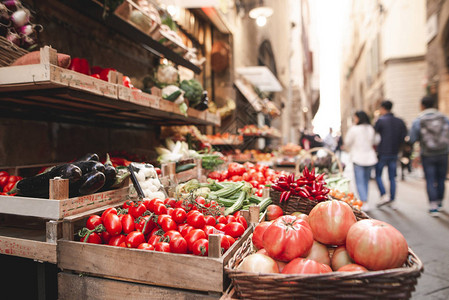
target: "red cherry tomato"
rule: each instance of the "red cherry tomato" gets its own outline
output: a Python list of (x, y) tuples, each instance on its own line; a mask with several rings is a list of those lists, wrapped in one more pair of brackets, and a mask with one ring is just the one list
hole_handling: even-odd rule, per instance
[(125, 242), (127, 247), (130, 248), (136, 248), (141, 244), (145, 242), (145, 238), (142, 232), (138, 231), (132, 231), (126, 236), (126, 240)]
[(236, 222), (236, 218), (232, 215), (227, 215), (229, 216), (226, 216), (227, 223), (226, 224), (233, 222)]
[(155, 199), (150, 200), (146, 206), (147, 208), (150, 212), (154, 212), (155, 208), (155, 206), (157, 203), (161, 203), (164, 204), (163, 200), (157, 198), (153, 198)]
[(100, 233), (100, 235), (104, 244), (109, 244), (109, 242), (112, 237), (107, 231), (104, 231)]
[(181, 224), (186, 220), (187, 216), (187, 214), (185, 210), (181, 208), (175, 208), (172, 214), (172, 218), (177, 224)]
[(181, 237), (170, 240), (169, 245), (170, 243), (170, 252), (174, 253), (178, 253), (183, 254), (187, 253), (187, 244), (186, 240), (182, 237)]
[(226, 225), (227, 224), (219, 223), (215, 225), (215, 227), (216, 229), (221, 231), (224, 232), (224, 229)]
[(162, 202), (160, 203), (156, 203), (154, 206), (154, 210), (153, 212), (158, 215), (167, 214), (167, 212), (168, 212), (166, 207), (164, 203)]
[(228, 235), (232, 236), (233, 238), (237, 238), (241, 236), (244, 233), (245, 229), (243, 225), (241, 223), (237, 222), (231, 222), (226, 225), (224, 229), (225, 234)]
[(135, 230), (135, 221), (132, 215), (130, 214), (126, 214), (121, 216), (122, 230), (125, 234), (128, 234), (133, 231)]
[(150, 237), (148, 241), (148, 244), (150, 244), (154, 246), (158, 243), (160, 242), (161, 236), (157, 235), (154, 235)]
[(107, 209), (102, 213), (101, 218), (104, 223), (105, 216), (110, 213), (112, 213), (116, 215), (117, 215), (117, 209), (113, 207)]
[(188, 246), (188, 250), (191, 251), (193, 250), (193, 243), (200, 239), (206, 239), (206, 235), (203, 230), (199, 229), (193, 229), (184, 237), (186, 241)]
[(126, 237), (125, 235), (121, 234), (120, 235), (112, 236), (110, 239), (108, 244), (112, 246), (118, 246), (122, 243), (125, 243)]
[(247, 222), (245, 218), (242, 216), (240, 216), (236, 218), (236, 221), (242, 224), (245, 230), (248, 228)]
[(208, 238), (209, 234), (214, 234), (216, 231), (215, 227), (214, 227), (210, 225), (205, 225), (203, 229), (203, 230)]
[(231, 244), (229, 239), (224, 237), (224, 235), (221, 235), (221, 239), (220, 244), (221, 248), (223, 248), (223, 253), (227, 251), (230, 248)]
[(170, 207), (175, 208), (176, 203), (176, 199), (172, 198), (167, 198), (164, 200), (164, 204), (168, 207)]
[(93, 230), (95, 228), (99, 225), (102, 224), (101, 217), (97, 215), (92, 215), (87, 219), (86, 223), (86, 227), (90, 230)]
[(171, 230), (175, 230), (177, 229), (177, 225), (175, 221), (168, 215), (160, 215), (158, 218), (157, 224), (161, 227), (164, 232), (167, 232)]
[(194, 255), (203, 256), (207, 256), (208, 254), (208, 248), (209, 244), (207, 239), (200, 239), (196, 241), (195, 241), (193, 245), (192, 246), (192, 252)]
[(147, 210), (146, 206), (142, 203), (137, 203), (129, 207), (128, 211), (130, 215), (131, 215), (136, 219), (141, 216), (142, 216), (145, 211)]
[(154, 246), (148, 243), (141, 243), (137, 248), (137, 249), (148, 250), (154, 250)]
[(164, 237), (168, 237), (169, 239), (169, 241), (171, 241), (180, 237), (182, 237), (181, 233), (175, 230), (170, 230), (166, 232), (163, 236)]
[(111, 212), (112, 213), (109, 213), (104, 217), (103, 224), (108, 232), (113, 236), (120, 234), (122, 231), (122, 224), (119, 217), (115, 214)]
[(8, 182), (3, 188), (3, 192), (6, 193), (7, 193), (14, 188), (14, 187), (16, 183), (17, 182)]
[(210, 215), (206, 215), (204, 216), (205, 222), (205, 224), (208, 225), (215, 226), (217, 223), (216, 219), (212, 216)]
[(235, 243), (235, 239), (232, 237), (228, 235), (224, 235), (223, 237), (222, 235), (222, 239), (225, 239), (229, 242), (230, 246), (230, 247)]
[(125, 201), (123, 205), (122, 204), (123, 209), (128, 209), (135, 204), (133, 201), (129, 200), (127, 201)]
[[(89, 243), (98, 244), (102, 244), (102, 240), (100, 236), (95, 232), (92, 232), (88, 237), (87, 241), (85, 242)], [(81, 242), (84, 242), (86, 238), (86, 236), (82, 238), (81, 237)]]
[(170, 244), (166, 242), (161, 242), (157, 243), (154, 247), (156, 249), (154, 249), (155, 251), (164, 252), (170, 252)]
[(225, 216), (221, 215), (216, 218), (217, 222), (223, 224), (227, 224), (227, 220)]
[(192, 226), (198, 229), (199, 229), (203, 228), (206, 223), (205, 220), (204, 216), (202, 213), (198, 212), (199, 213), (194, 213), (187, 216), (187, 223)]
[(135, 230), (142, 232), (145, 235), (149, 234), (156, 226), (156, 224), (152, 219), (150, 216), (143, 216), (145, 217), (141, 217), (139, 221), (136, 223), (135, 224)]
[(187, 225), (183, 227), (180, 231), (181, 235), (184, 237), (190, 232), (195, 229), (193, 226), (186, 224)]

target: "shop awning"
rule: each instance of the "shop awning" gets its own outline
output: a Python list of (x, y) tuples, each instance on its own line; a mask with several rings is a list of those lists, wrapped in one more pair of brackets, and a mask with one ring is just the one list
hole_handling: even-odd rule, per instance
[(245, 67), (237, 68), (237, 73), (242, 76), (261, 91), (264, 92), (278, 92), (282, 91), (282, 86), (272, 72), (265, 66), (253, 66), (249, 67)]

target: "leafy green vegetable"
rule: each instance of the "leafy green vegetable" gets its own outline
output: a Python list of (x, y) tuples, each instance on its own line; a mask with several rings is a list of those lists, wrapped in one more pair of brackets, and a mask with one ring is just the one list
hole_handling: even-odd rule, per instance
[(185, 91), (184, 97), (188, 99), (190, 104), (188, 105), (193, 106), (197, 104), (201, 101), (201, 98), (203, 90), (201, 83), (194, 79), (190, 79), (192, 80), (183, 80), (180, 85), (180, 88)]

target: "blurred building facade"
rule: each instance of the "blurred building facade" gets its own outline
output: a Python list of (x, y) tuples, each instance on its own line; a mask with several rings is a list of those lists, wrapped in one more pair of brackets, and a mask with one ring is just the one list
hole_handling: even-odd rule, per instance
[(408, 127), (419, 112), (419, 101), (426, 91), (427, 64), (426, 59), (426, 0), (369, 0), (363, 1), (351, 0), (349, 6), (350, 13), (343, 30), (344, 34), (343, 39), (341, 78), (341, 126), (343, 135), (351, 124), (352, 116), (356, 110), (365, 110), (374, 120), (377, 116), (379, 106), (382, 100), (389, 99), (394, 103), (393, 112), (398, 116), (404, 119)]
[[(234, 10), (229, 10), (225, 17), (231, 29), (233, 38), (233, 63), (236, 70), (241, 67), (245, 67), (261, 65), (266, 65), (277, 78), (282, 86), (282, 91), (272, 94), (273, 101), (282, 111), (281, 117), (272, 120), (270, 125), (282, 131), (282, 144), (293, 142), (297, 143), (299, 139), (299, 130), (311, 129), (313, 117), (319, 107), (319, 77), (318, 68), (314, 68), (314, 62), (318, 62), (318, 56), (316, 36), (313, 32), (313, 21), (312, 12), (314, 8), (308, 0), (288, 0), (284, 1), (272, 0), (259, 1), (245, 0), (234, 0)], [(257, 26), (255, 20), (250, 18), (248, 14), (251, 9), (261, 4), (273, 8), (273, 15), (268, 18), (265, 26), (261, 27)], [(272, 51), (261, 51), (268, 48)], [(236, 71), (235, 79), (239, 78)]]
[(428, 67), (426, 81), (426, 92), (437, 97), (438, 97), (438, 108), (446, 114), (449, 114), (449, 34), (449, 1), (433, 0), (427, 0), (426, 27), (426, 34), (427, 52), (426, 59)]

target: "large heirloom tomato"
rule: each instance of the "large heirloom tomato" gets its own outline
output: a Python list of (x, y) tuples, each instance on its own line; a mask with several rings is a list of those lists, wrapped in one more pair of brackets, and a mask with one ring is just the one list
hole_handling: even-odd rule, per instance
[(324, 245), (316, 241), (314, 241), (312, 246), (308, 254), (305, 258), (308, 259), (316, 261), (330, 266), (330, 260), (328, 248)]
[(403, 235), (395, 228), (389, 224), (378, 220), (366, 219), (358, 222), (352, 226), (348, 233), (346, 243), (346, 247), (349, 254), (354, 261), (370, 270), (381, 270), (400, 267), (405, 263), (408, 255), (408, 245)]
[(252, 241), (254, 245), (257, 249), (263, 249), (263, 236), (265, 232), (265, 231), (271, 224), (271, 222), (261, 222), (255, 227), (252, 238)]
[(312, 230), (315, 240), (328, 245), (344, 245), (349, 228), (356, 222), (356, 218), (350, 206), (342, 201), (334, 200), (332, 201), (325, 201), (317, 204), (310, 212), (308, 221)]
[(332, 272), (331, 268), (327, 264), (323, 264), (312, 260), (301, 258), (296, 258), (287, 264), (283, 269), (282, 274), (315, 274), (328, 273)]
[(342, 267), (349, 264), (353, 264), (353, 260), (352, 259), (349, 255), (347, 251), (345, 246), (338, 246), (333, 253), (331, 260), (331, 266), (334, 271), (336, 271)]
[(265, 231), (263, 235), (263, 245), (270, 257), (277, 260), (284, 261), (289, 261), (298, 257), (307, 255), (313, 244), (313, 235), (309, 225), (306, 221), (298, 219), (293, 216), (285, 215), (275, 220)]

